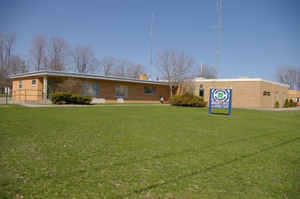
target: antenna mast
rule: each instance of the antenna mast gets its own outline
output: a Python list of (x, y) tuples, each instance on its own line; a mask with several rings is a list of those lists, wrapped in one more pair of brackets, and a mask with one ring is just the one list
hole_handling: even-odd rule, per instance
[(221, 62), (221, 56), (222, 40), (222, 12), (223, 4), (223, 0), (217, 0), (217, 5), (218, 21), (218, 28), (217, 26), (218, 32), (218, 42), (216, 52), (216, 68), (219, 73)]
[(149, 38), (150, 36), (150, 64), (152, 67), (152, 42), (153, 30), (154, 16), (154, 12), (152, 12), (152, 16), (151, 20), (150, 31)]

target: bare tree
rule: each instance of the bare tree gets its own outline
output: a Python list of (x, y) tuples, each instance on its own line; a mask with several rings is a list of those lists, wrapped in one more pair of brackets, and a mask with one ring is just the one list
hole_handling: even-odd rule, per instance
[(0, 70), (3, 71), (5, 66), (5, 41), (4, 34), (0, 32)]
[(103, 70), (103, 74), (106, 76), (112, 75), (114, 69), (117, 65), (119, 61), (116, 58), (112, 57), (104, 57), (100, 62), (101, 67), (102, 65)]
[(140, 64), (131, 64), (133, 65), (129, 65), (127, 69), (127, 73), (128, 77), (135, 78), (140, 78), (138, 77), (142, 74), (145, 74), (146, 73), (145, 71), (145, 67)]
[(76, 72), (83, 73), (94, 72), (96, 68), (98, 62), (95, 56), (94, 57), (94, 53), (91, 48), (84, 46), (77, 46), (73, 51), (73, 53), (72, 54)]
[(13, 53), (13, 49), (16, 41), (16, 34), (14, 33), (10, 34), (6, 34), (5, 43), (5, 56), (6, 54), (5, 58), (7, 66), (8, 67), (10, 67), (10, 59)]
[(4, 34), (6, 33), (0, 33), (0, 61), (1, 69), (3, 70), (7, 70), (10, 66), (10, 59), (13, 54), (13, 50), (15, 45), (16, 39), (16, 34), (14, 33), (10, 33)]
[(290, 89), (300, 89), (300, 67), (294, 66), (284, 66), (277, 68), (277, 78), (279, 82), (287, 84), (290, 86)]
[(139, 78), (139, 75), (145, 73), (145, 67), (139, 64), (137, 64), (131, 61), (125, 59), (121, 59), (120, 61), (119, 59), (113, 68), (113, 72), (111, 72), (115, 75), (123, 77), (135, 78)]
[(184, 52), (176, 52), (172, 49), (168, 50), (166, 50), (158, 54), (156, 62), (157, 69), (162, 73), (163, 79), (164, 77), (167, 81), (169, 85), (170, 89), (170, 94), (172, 97), (173, 93), (173, 88), (186, 76), (193, 66), (194, 65), (194, 61), (192, 57), (187, 56)]
[(14, 55), (10, 57), (10, 66), (8, 70), (8, 73), (11, 74), (15, 74), (28, 72), (28, 66), (26, 65), (26, 61), (22, 59), (19, 55)]
[(67, 64), (70, 53), (69, 49), (69, 45), (63, 38), (59, 37), (54, 37), (50, 40), (49, 47), (49, 51), (48, 64), (49, 69), (53, 70), (54, 71), (63, 71), (67, 69)]
[[(32, 41), (31, 46), (30, 53), (32, 57), (33, 63), (34, 61), (35, 69), (36, 71), (40, 71), (42, 67), (42, 64), (44, 64), (46, 59), (46, 54), (47, 40), (45, 36), (41, 34), (39, 35), (37, 35)], [(44, 66), (45, 69), (45, 65)]]
[(84, 85), (82, 81), (74, 79), (67, 79), (59, 82), (55, 82), (55, 84), (53, 90), (55, 92), (70, 92), (74, 94), (82, 94), (82, 90), (84, 87)]
[(297, 76), (296, 77), (296, 81), (297, 85), (296, 83), (296, 89), (299, 90), (300, 90), (300, 66), (299, 66), (296, 72)]
[(16, 34), (14, 33), (0, 33), (0, 79), (0, 87), (7, 86), (9, 85), (8, 75), (12, 73), (16, 73), (17, 71), (17, 69), (12, 65), (14, 58), (13, 59), (14, 53), (14, 48), (16, 41)]
[(116, 66), (113, 69), (113, 75), (115, 75), (123, 77), (128, 77), (127, 70), (128, 66), (131, 66), (133, 63), (131, 61), (124, 59), (119, 59)]
[(208, 64), (200, 64), (199, 68), (197, 68), (197, 70), (195, 74), (199, 77), (205, 78), (208, 79), (213, 79), (217, 78), (217, 72), (216, 68)]

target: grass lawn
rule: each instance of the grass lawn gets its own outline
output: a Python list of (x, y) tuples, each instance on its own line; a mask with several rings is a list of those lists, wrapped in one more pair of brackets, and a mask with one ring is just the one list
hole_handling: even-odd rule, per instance
[(242, 110), (234, 110), (231, 117), (220, 115), (208, 115), (207, 109), (160, 106), (101, 107), (31, 108), (2, 105), (0, 111), (0, 198), (15, 198), (16, 194), (23, 195), (24, 199), (35, 198), (137, 198), (215, 199), (232, 199), (239, 198), (266, 199), (270, 198), (287, 199), (300, 198), (300, 111), (281, 112)]

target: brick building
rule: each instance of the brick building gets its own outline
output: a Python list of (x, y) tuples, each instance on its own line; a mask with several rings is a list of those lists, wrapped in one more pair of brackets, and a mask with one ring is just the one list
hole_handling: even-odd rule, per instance
[(182, 87), (190, 87), (194, 94), (198, 96), (203, 97), (205, 101), (209, 101), (209, 88), (218, 88), (220, 89), (225, 88), (232, 88), (233, 96), (232, 106), (236, 108), (269, 108), (274, 107), (275, 102), (278, 101), (282, 107), (286, 98), (288, 98), (288, 85), (279, 83), (256, 78), (248, 78), (226, 79), (211, 79), (195, 78), (186, 84), (182, 84), (177, 91), (177, 94), (181, 94), (183, 91)]
[[(170, 94), (170, 90), (167, 82), (163, 81), (153, 81), (147, 80), (147, 75), (141, 75), (139, 79), (134, 79), (119, 77), (112, 77), (96, 75), (47, 71), (34, 72), (16, 75), (11, 76), (12, 82), (12, 96), (15, 101), (39, 101), (47, 99), (51, 93), (56, 92), (56, 87), (57, 83), (72, 79), (80, 82), (85, 86), (77, 90), (80, 94), (92, 96), (94, 102), (116, 102), (121, 99), (125, 102), (159, 102), (160, 97), (169, 98)], [(186, 81), (178, 86), (175, 93), (180, 95), (184, 92), (184, 88), (188, 86), (190, 91), (196, 95), (204, 98), (205, 102), (209, 100), (209, 88), (233, 88), (233, 102), (232, 106), (238, 108), (267, 108), (274, 107), (276, 100), (283, 106), (285, 99), (293, 97), (297, 100), (298, 92), (292, 92), (288, 90), (288, 85), (256, 78), (219, 79), (211, 79), (196, 78)]]
[(165, 82), (153, 81), (147, 80), (146, 75), (141, 75), (139, 79), (124, 78), (85, 74), (61, 72), (45, 71), (39, 71), (41, 72), (36, 72), (14, 75), (10, 77), (12, 80), (12, 98), (16, 101), (42, 101), (48, 99), (50, 94), (56, 92), (58, 84), (63, 82), (66, 80), (75, 80), (82, 85), (75, 93), (91, 96), (94, 102), (115, 102), (121, 99), (126, 102), (159, 102), (161, 97), (168, 98), (170, 92), (168, 84)]
[(300, 90), (289, 90), (288, 93), (289, 99), (292, 99), (295, 103), (296, 101), (299, 106), (300, 102)]

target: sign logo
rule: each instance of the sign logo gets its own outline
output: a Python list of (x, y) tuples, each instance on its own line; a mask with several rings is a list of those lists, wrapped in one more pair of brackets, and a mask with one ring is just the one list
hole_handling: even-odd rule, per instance
[(231, 113), (232, 99), (232, 89), (219, 89), (211, 88), (210, 90), (209, 107), (209, 113), (212, 113), (212, 108), (217, 108), (228, 109), (228, 115), (232, 114)]

